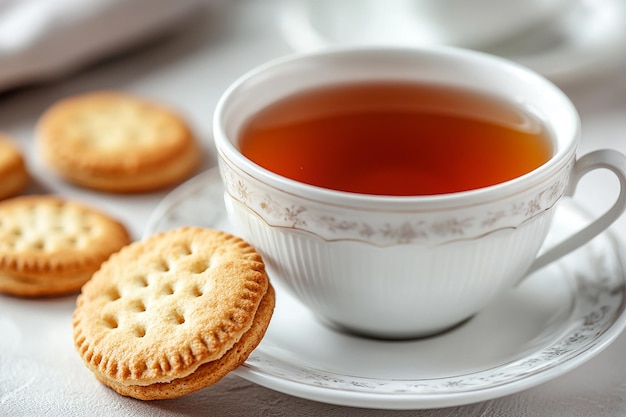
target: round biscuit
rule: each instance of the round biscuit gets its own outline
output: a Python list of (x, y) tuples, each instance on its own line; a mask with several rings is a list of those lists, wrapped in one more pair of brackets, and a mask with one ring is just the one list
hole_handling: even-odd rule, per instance
[(110, 255), (131, 242), (128, 232), (124, 226), (109, 216), (88, 206), (50, 195), (32, 195), (11, 198), (0, 202), (0, 292), (21, 296), (57, 295), (78, 291), (81, 287)]
[(7, 136), (0, 134), (0, 200), (18, 195), (26, 186), (29, 181), (29, 175), (22, 155), (19, 149)]
[(155, 383), (147, 386), (135, 385), (125, 385), (96, 374), (96, 378), (120, 394), (142, 400), (152, 400), (171, 399), (186, 395), (207, 387), (217, 382), (246, 361), (249, 356), (262, 340), (269, 325), (270, 320), (273, 314), (275, 303), (275, 293), (271, 285), (260, 303), (252, 326), (241, 338), (238, 342), (219, 359), (203, 364), (194, 372), (186, 377), (175, 379), (166, 383)]
[[(148, 386), (189, 377), (205, 364), (218, 360), (236, 345), (253, 326), (259, 307), (269, 287), (269, 282), (261, 256), (242, 239), (220, 231), (195, 227), (184, 227), (154, 235), (142, 241), (131, 244), (109, 258), (82, 289), (73, 317), (74, 339), (77, 350), (91, 371), (110, 386)], [(210, 378), (203, 378), (203, 384), (210, 383)]]
[(85, 187), (112, 192), (126, 193), (151, 191), (178, 183), (187, 178), (195, 172), (201, 160), (201, 151), (187, 124), (180, 115), (154, 102), (116, 91), (99, 91), (71, 97), (59, 101), (44, 112), (37, 125), (37, 140), (39, 153), (44, 161), (61, 176), (69, 181)]

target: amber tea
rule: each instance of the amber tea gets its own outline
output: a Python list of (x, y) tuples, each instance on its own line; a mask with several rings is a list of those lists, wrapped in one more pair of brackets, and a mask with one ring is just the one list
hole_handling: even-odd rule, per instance
[(480, 188), (509, 180), (529, 172), (548, 161), (552, 154), (550, 133), (540, 119), (531, 112), (515, 104), (477, 92), (436, 85), (399, 82), (370, 82), (328, 86), (292, 95), (275, 102), (253, 116), (242, 129), (239, 144), (242, 153), (257, 164), (280, 175), (316, 186), (343, 191), (366, 194), (410, 196), (450, 193)]

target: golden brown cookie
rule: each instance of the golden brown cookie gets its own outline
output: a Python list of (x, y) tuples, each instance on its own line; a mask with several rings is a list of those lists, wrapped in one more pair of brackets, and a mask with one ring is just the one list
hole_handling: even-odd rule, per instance
[(239, 238), (219, 231), (194, 227), (186, 227), (155, 235), (126, 247), (111, 257), (82, 289), (73, 318), (75, 346), (87, 366), (101, 382), (123, 395), (145, 400), (175, 398), (211, 385), (245, 361), (250, 353), (262, 339), (273, 312), (275, 297), (260, 256), (252, 247)]
[(78, 291), (81, 287), (110, 255), (131, 242), (125, 227), (107, 215), (87, 206), (53, 196), (23, 196), (0, 201), (0, 292), (12, 295), (29, 297), (67, 294)]
[(25, 188), (29, 180), (29, 176), (22, 154), (18, 148), (7, 136), (0, 134), (0, 200), (17, 195)]
[(41, 156), (46, 163), (67, 180), (86, 187), (105, 191), (125, 193), (150, 191), (181, 182), (195, 172), (201, 159), (201, 150), (185, 121), (172, 111), (153, 102), (119, 92), (101, 91), (67, 98), (56, 103), (42, 115), (37, 128), (37, 139)]

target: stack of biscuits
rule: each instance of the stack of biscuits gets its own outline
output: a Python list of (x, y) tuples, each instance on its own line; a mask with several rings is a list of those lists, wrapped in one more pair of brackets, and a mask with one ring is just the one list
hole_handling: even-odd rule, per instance
[[(122, 92), (100, 91), (67, 98), (52, 105), (41, 117), (37, 127), (37, 146), (43, 161), (64, 180), (99, 191), (125, 193), (151, 191), (181, 182), (196, 170), (201, 159), (200, 147), (182, 117), (161, 105)], [(122, 224), (102, 211), (57, 196), (43, 195), (20, 196), (29, 181), (29, 176), (23, 156), (14, 141), (5, 135), (0, 135), (0, 204), (0, 292), (16, 296), (31, 297), (61, 295), (78, 291), (108, 257), (130, 242), (128, 232)]]
[[(0, 293), (21, 297), (57, 296), (79, 292), (73, 317), (75, 346), (87, 367), (105, 385), (123, 395), (145, 400), (175, 398), (213, 384), (245, 361), (264, 336), (274, 310), (275, 296), (260, 255), (241, 238), (219, 231), (194, 227), (184, 227), (134, 242), (123, 224), (96, 208), (56, 195), (21, 195), (30, 179), (24, 159), (14, 141), (0, 134)], [(51, 106), (42, 116), (37, 127), (37, 147), (44, 163), (62, 179), (70, 183), (102, 192), (142, 193), (177, 184), (191, 175), (201, 163), (201, 149), (184, 120), (172, 111), (156, 103), (123, 93), (110, 91), (90, 93), (64, 99)]]
[(30, 176), (21, 152), (15, 141), (4, 135), (0, 136), (0, 293), (23, 297), (57, 296), (77, 292), (81, 287), (110, 255), (129, 243), (130, 238), (126, 228), (110, 216), (89, 206), (51, 195), (21, 195), (30, 181)]

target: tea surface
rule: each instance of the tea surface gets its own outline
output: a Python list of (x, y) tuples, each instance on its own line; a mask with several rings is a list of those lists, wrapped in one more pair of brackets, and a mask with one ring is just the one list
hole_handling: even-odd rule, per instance
[(550, 134), (539, 119), (529, 112), (508, 102), (474, 92), (442, 86), (411, 83), (376, 82), (335, 85), (307, 91), (284, 98), (268, 106), (253, 116), (242, 129), (239, 144), (242, 153), (257, 164), (280, 175), (319, 187), (364, 194), (411, 196), (449, 193), (480, 188), (509, 180), (529, 172), (546, 162), (552, 155)]

